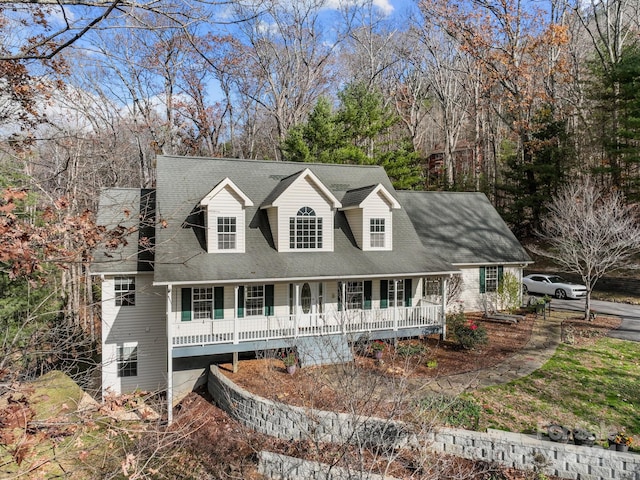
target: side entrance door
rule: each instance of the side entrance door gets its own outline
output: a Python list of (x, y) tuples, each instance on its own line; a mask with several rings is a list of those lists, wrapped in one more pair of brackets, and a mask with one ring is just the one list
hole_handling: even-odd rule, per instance
[(299, 285), (300, 293), (298, 308), (300, 315), (299, 327), (314, 327), (322, 325), (322, 316), (324, 312), (324, 285), (320, 282), (306, 282)]

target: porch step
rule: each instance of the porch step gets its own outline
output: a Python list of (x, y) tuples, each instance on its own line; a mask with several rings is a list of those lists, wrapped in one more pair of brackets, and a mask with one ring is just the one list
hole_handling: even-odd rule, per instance
[(353, 355), (346, 338), (341, 335), (328, 335), (330, 336), (308, 337), (304, 337), (296, 339), (296, 344), (301, 367), (337, 364), (353, 361)]

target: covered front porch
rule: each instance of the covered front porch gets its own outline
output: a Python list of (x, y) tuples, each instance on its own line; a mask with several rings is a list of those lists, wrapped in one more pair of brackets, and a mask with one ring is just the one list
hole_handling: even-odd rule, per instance
[(238, 345), (237, 350), (243, 350), (240, 344), (280, 340), (289, 341), (304, 337), (342, 334), (347, 335), (370, 333), (377, 333), (379, 337), (384, 332), (395, 333), (398, 337), (402, 331), (413, 330), (424, 330), (424, 333), (444, 333), (443, 306), (420, 302), (418, 306), (377, 309), (360, 309), (300, 315), (270, 316), (256, 316), (223, 320), (196, 322), (176, 325), (171, 335), (172, 348), (217, 345)]

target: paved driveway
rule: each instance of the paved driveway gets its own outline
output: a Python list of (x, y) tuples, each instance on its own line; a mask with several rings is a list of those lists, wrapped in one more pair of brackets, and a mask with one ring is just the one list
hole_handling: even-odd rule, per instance
[[(622, 324), (618, 329), (611, 332), (609, 336), (625, 340), (640, 341), (640, 306), (636, 305), (631, 305), (604, 301), (592, 300), (591, 305), (593, 310), (598, 313), (613, 315), (618, 316), (622, 318)], [(585, 300), (565, 300), (553, 299), (551, 304), (552, 308), (564, 310), (577, 311), (584, 311), (585, 304)]]

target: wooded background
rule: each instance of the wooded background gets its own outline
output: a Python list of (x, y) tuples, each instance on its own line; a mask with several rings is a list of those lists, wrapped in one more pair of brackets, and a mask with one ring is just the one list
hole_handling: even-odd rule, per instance
[(95, 300), (86, 269), (99, 230), (91, 221), (101, 187), (154, 187), (154, 156), (164, 154), (383, 165), (397, 188), (485, 192), (520, 239), (531, 238), (540, 227), (548, 202), (563, 185), (590, 174), (600, 186), (620, 192), (629, 203), (639, 202), (640, 190), (640, 1), (425, 0), (409, 2), (302, 0), (145, 2), (85, 0), (23, 2), (12, 0), (0, 3), (0, 189), (6, 189), (0, 204), (4, 247), (0, 247), (1, 318), (9, 330), (17, 319), (65, 317), (64, 323), (92, 331), (94, 315), (85, 313)]

